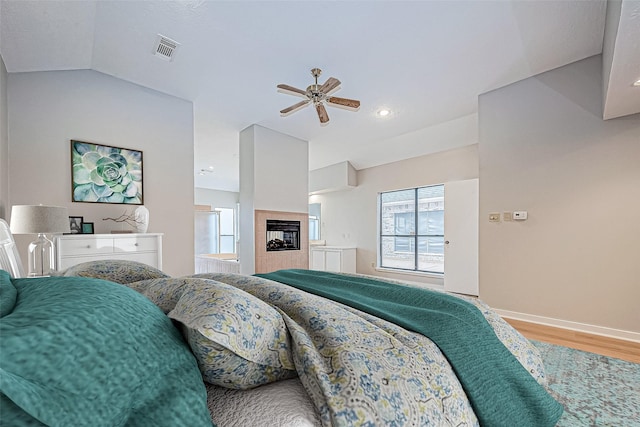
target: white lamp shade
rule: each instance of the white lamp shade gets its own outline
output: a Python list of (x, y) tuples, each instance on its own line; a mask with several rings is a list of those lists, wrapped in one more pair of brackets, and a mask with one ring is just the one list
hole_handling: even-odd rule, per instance
[(12, 207), (10, 226), (11, 232), (15, 234), (35, 234), (42, 233), (47, 234), (66, 233), (70, 232), (68, 213), (67, 207), (36, 205), (17, 205)]

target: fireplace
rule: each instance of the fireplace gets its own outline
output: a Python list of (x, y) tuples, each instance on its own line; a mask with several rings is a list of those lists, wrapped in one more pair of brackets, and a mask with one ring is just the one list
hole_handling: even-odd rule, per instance
[(266, 219), (266, 251), (273, 251), (300, 250), (300, 221), (284, 220), (272, 220)]

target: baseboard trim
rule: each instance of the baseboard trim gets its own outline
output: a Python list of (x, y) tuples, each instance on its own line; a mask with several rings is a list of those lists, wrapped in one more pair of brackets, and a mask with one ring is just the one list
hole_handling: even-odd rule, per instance
[(517, 320), (570, 330), (596, 335), (640, 343), (640, 333), (629, 331), (610, 328), (587, 324), (540, 316), (498, 309), (494, 309), (500, 316)]

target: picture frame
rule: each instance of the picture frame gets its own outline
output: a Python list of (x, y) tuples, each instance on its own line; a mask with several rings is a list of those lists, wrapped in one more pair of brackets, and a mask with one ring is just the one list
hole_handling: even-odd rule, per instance
[(84, 221), (83, 220), (83, 216), (69, 216), (70, 233), (63, 233), (66, 234), (82, 234), (82, 229), (83, 231), (82, 225)]
[(92, 222), (83, 222), (82, 225), (82, 234), (94, 234), (94, 223)]
[(71, 140), (71, 194), (72, 202), (144, 205), (143, 192), (143, 152), (139, 150), (118, 147), (75, 140)]

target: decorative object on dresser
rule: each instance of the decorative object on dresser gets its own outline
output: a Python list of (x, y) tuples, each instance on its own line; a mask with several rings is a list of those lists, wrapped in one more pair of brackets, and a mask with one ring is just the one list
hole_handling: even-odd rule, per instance
[(17, 205), (12, 207), (10, 231), (16, 234), (38, 234), (38, 239), (29, 244), (28, 251), (28, 273), (29, 277), (49, 276), (55, 268), (55, 259), (53, 242), (46, 237), (46, 234), (52, 234), (70, 232), (70, 225), (68, 215), (67, 208), (55, 206), (31, 205)]
[(71, 158), (72, 202), (90, 202), (143, 205), (143, 155), (142, 151), (71, 140)]
[[(102, 219), (105, 221), (109, 220), (117, 223), (126, 224), (134, 228), (138, 232), (145, 233), (148, 227), (149, 214), (147, 209), (141, 206), (146, 212), (146, 216), (144, 211), (140, 211), (136, 210), (130, 213), (125, 210), (122, 215), (115, 218), (109, 217)], [(134, 230), (113, 230), (112, 233), (132, 233)], [(138, 231), (143, 230), (145, 231)]]
[(82, 225), (82, 234), (94, 234), (94, 223), (92, 222), (83, 222)]
[(146, 233), (148, 228), (149, 222), (149, 210), (144, 206), (139, 206), (134, 212), (134, 218), (136, 225), (135, 225), (137, 233)]
[(79, 235), (67, 235), (56, 237), (57, 255), (57, 269), (62, 270), (77, 264), (89, 261), (113, 259), (135, 261), (146, 264), (158, 269), (162, 269), (162, 233), (130, 233), (122, 235), (107, 234)]
[(80, 216), (70, 216), (68, 217), (69, 223), (69, 232), (65, 234), (82, 234), (82, 225), (84, 222), (84, 217)]

